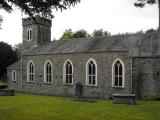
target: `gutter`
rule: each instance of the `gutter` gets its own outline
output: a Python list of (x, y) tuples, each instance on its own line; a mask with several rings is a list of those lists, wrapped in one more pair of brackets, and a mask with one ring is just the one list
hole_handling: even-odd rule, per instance
[[(21, 90), (19, 91), (23, 92), (23, 57), (21, 52), (21, 89), (20, 87)], [(22, 50), (21, 51), (22, 53)]]
[(131, 79), (130, 77), (131, 81), (131, 93), (133, 94), (134, 93), (133, 86), (133, 77), (132, 79), (133, 75), (133, 63), (134, 57), (132, 57), (131, 60)]

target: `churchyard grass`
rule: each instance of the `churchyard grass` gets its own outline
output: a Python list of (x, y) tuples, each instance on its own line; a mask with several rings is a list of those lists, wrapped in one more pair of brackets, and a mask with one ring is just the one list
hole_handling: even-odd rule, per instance
[(93, 100), (97, 102), (83, 101), (79, 101), (81, 102), (76, 101), (75, 102), (73, 98), (57, 97), (51, 96), (38, 95), (26, 93), (16, 93), (16, 95), (14, 96), (0, 96), (0, 120), (160, 120), (160, 101), (137, 101), (137, 105), (112, 104), (112, 101), (108, 100)]

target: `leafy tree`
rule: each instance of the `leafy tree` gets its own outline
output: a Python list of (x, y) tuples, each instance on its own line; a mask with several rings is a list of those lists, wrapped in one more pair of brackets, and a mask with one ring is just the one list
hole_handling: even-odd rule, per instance
[(18, 59), (20, 59), (21, 55), (21, 53), (22, 43), (17, 43), (19, 44), (16, 44), (13, 48), (17, 55)]
[(6, 43), (2, 42), (0, 42), (0, 80), (6, 73), (6, 67), (10, 65), (16, 61), (18, 60), (17, 55), (15, 51), (13, 51), (12, 47)]
[(71, 39), (72, 37), (73, 32), (72, 31), (71, 29), (66, 29), (60, 38), (60, 40), (62, 40)]
[(138, 0), (133, 4), (138, 7), (143, 7), (147, 4), (151, 4), (152, 6), (152, 4), (159, 3), (160, 0)]
[(31, 17), (33, 17), (37, 15), (43, 17), (50, 19), (52, 19), (54, 17), (52, 13), (52, 9), (58, 10), (62, 10), (61, 11), (65, 9), (72, 7), (70, 6), (75, 6), (76, 4), (80, 2), (80, 0), (0, 0), (0, 10), (4, 10), (10, 13), (11, 12), (12, 12), (14, 7), (18, 8), (19, 9), (23, 12)]
[(102, 36), (111, 36), (111, 34), (107, 31), (103, 31), (103, 29), (97, 29), (99, 30), (94, 30), (92, 34), (93, 37)]
[(94, 36), (92, 37), (103, 36), (103, 29), (97, 29), (99, 30), (94, 30), (92, 34)]
[(159, 6), (158, 5), (159, 9), (159, 28), (160, 26), (160, 0), (135, 0), (137, 1), (133, 4), (137, 7), (141, 7), (141, 8), (145, 6), (147, 4), (153, 5), (154, 4), (158, 4)]
[(75, 38), (87, 37), (88, 35), (87, 31), (86, 31), (82, 29), (80, 30), (79, 30), (74, 33), (73, 33), (72, 37)]
[(144, 32), (147, 33), (152, 33), (156, 31), (157, 30), (155, 30), (152, 28)]
[(52, 9), (61, 10), (67, 9), (67, 7), (73, 6), (79, 2), (81, 1), (79, 0), (0, 0), (0, 9), (2, 9), (8, 12), (12, 12), (13, 10), (13, 6), (17, 7), (18, 8), (22, 11), (29, 15), (30, 16), (32, 16), (37, 15), (42, 16), (46, 18), (46, 17), (53, 18), (52, 11)]
[(1, 28), (1, 24), (3, 21), (3, 19), (1, 15), (0, 16), (0, 30)]

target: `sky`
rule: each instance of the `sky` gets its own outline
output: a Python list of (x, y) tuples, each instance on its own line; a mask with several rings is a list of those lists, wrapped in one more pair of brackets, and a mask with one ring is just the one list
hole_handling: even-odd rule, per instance
[[(112, 34), (115, 34), (129, 32), (134, 32), (143, 30), (144, 31), (148, 29), (154, 28), (155, 30), (158, 26), (158, 6), (156, 5), (149, 6), (148, 4), (145, 8), (140, 8), (134, 7), (134, 2), (137, 0), (80, 0), (82, 1), (75, 6), (76, 7), (70, 7), (72, 8), (62, 11), (57, 11), (53, 10), (54, 18), (52, 21), (52, 29), (51, 39), (59, 39), (65, 30), (71, 28), (73, 32), (74, 31), (82, 29), (84, 29), (90, 34), (96, 29), (101, 29), (106, 30)], [(2, 29), (0, 29), (0, 41), (4, 41), (13, 46), (17, 44), (22, 42), (22, 17), (24, 17), (20, 11), (19, 10), (15, 10), (11, 13), (7, 13), (4, 11), (0, 10), (0, 15), (4, 16), (3, 17)]]

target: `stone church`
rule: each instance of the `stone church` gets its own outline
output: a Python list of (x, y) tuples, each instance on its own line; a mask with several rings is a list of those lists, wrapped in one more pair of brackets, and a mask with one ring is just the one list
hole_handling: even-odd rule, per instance
[(105, 37), (85, 38), (79, 38), (67, 40), (57, 41), (51, 41), (51, 27), (52, 25), (50, 20), (38, 17), (34, 20), (30, 18), (26, 18), (22, 19), (23, 30), (22, 53), (21, 59), (7, 68), (8, 84), (8, 88), (13, 89), (16, 91), (28, 92), (41, 94), (61, 96), (75, 96), (76, 83), (81, 83), (83, 87), (82, 96), (90, 98), (110, 98), (114, 94), (129, 94), (133, 93), (140, 97), (151, 95), (158, 93), (160, 93), (160, 37), (158, 32), (142, 34), (109, 36)]

